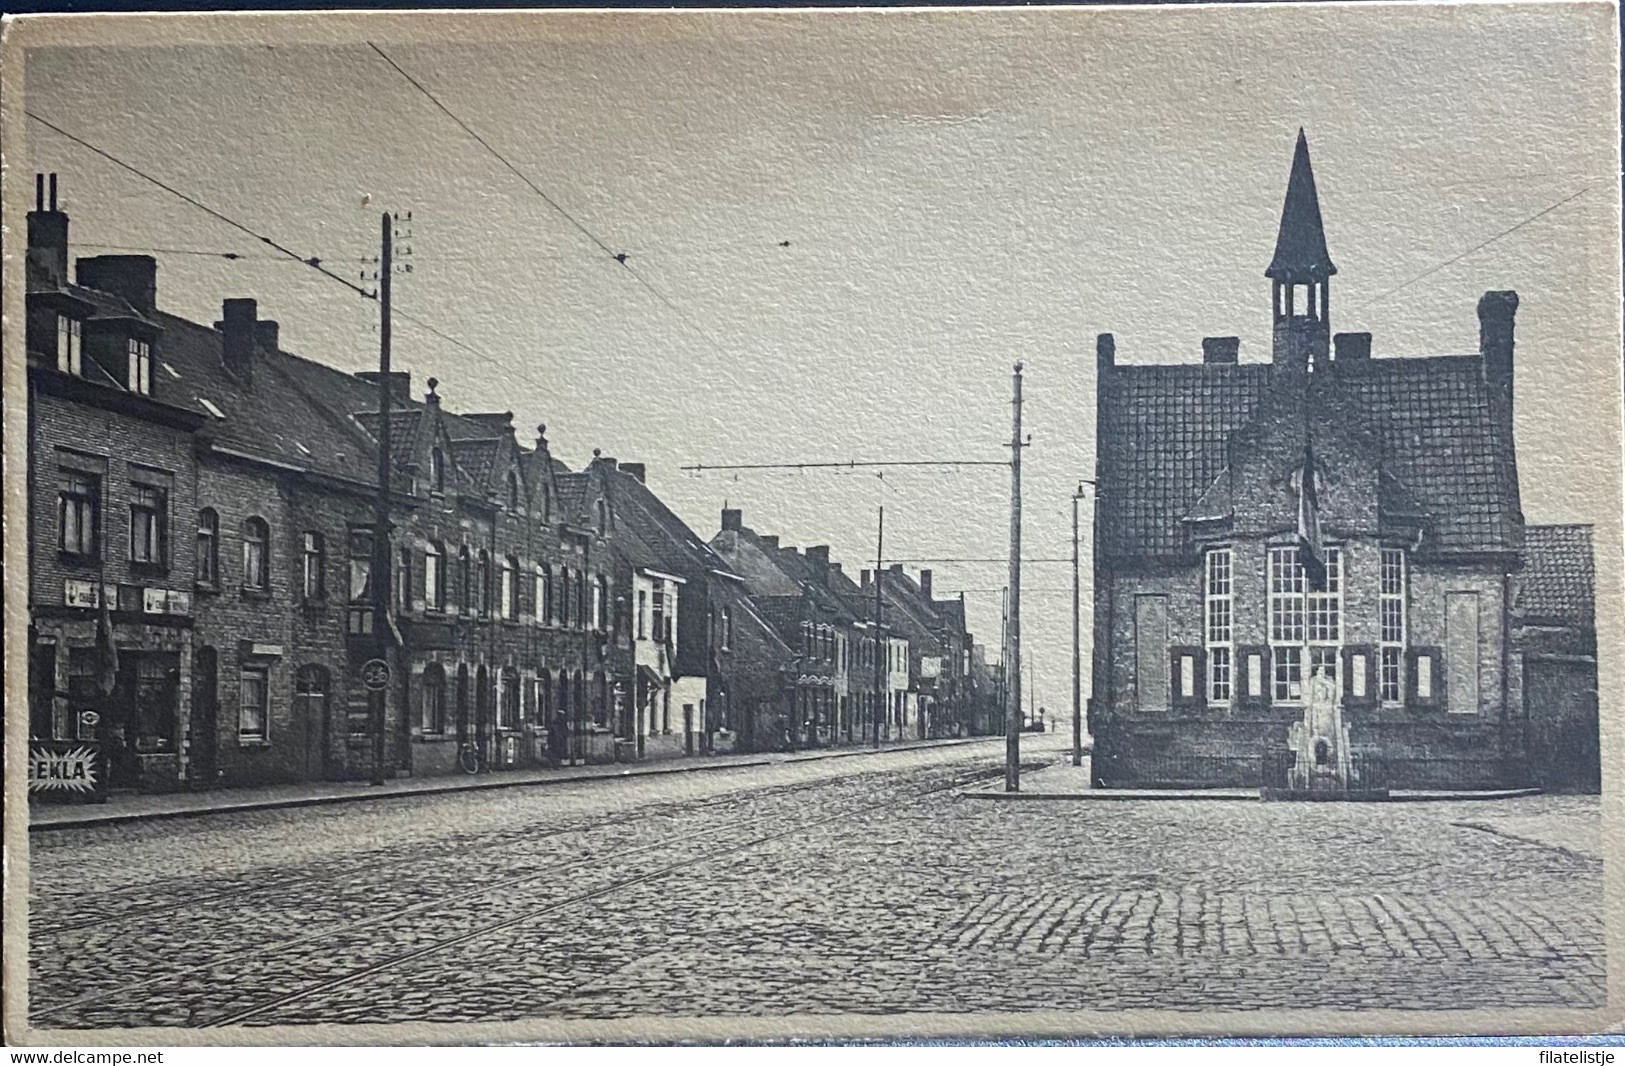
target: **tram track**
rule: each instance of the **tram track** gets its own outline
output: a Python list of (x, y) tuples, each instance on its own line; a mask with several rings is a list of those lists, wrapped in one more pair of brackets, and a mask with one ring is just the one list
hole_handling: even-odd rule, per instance
[[(36, 1024), (160, 985), (251, 960), (269, 959), (377, 926), (423, 918), (455, 898), (461, 904), (510, 897), (514, 890), (546, 880), (567, 880), (604, 862), (604, 856), (596, 854), (561, 863), (555, 855), (462, 897), (455, 895), (463, 886), (451, 886), (431, 898), (352, 921), (329, 923), (303, 936), (261, 944), (165, 971), (161, 974), (44, 1005), (29, 1012)], [(796, 810), (774, 810), (745, 825), (734, 821), (686, 835), (680, 843), (692, 846), (726, 834), (758, 832), (747, 841), (642, 872), (580, 893), (399, 952), (345, 974), (312, 985), (241, 1014), (252, 1018), (281, 1004), (317, 994), (322, 988), (347, 984), (377, 972), (535, 917), (668, 876), (676, 871), (839, 820), (867, 808), (865, 804), (855, 804), (811, 821), (797, 817)], [(750, 791), (754, 800), (782, 798), (813, 789), (827, 789), (835, 782), (819, 780)], [(984, 769), (967, 776), (961, 774), (942, 787), (910, 792), (883, 802), (886, 807), (950, 789), (998, 772)], [(677, 846), (677, 842), (667, 838), (614, 851), (614, 861), (634, 859)], [(611, 828), (625, 819), (624, 813), (548, 833), (549, 837)], [(663, 804), (667, 809), (693, 813), (731, 801), (721, 795), (704, 801)], [(325, 873), (277, 882), (278, 889), (318, 883), (332, 876)], [(164, 908), (166, 912), (180, 910), (233, 894), (224, 891)], [(102, 925), (151, 915), (151, 908), (119, 915)], [(427, 861), (421, 855), (377, 864), (378, 868)], [(839, 779), (845, 785), (888, 774), (859, 774)], [(763, 833), (760, 827), (789, 818), (788, 828)], [(507, 839), (494, 842), (484, 850), (514, 843), (511, 830)], [(230, 1016), (205, 1023), (212, 1026), (233, 1023)]]
[[(586, 833), (614, 826), (625, 815), (618, 814), (590, 820), (579, 825), (554, 827), (534, 832), (530, 826), (520, 826), (486, 834), (491, 839), (472, 844), (456, 842), (440, 847), (432, 855), (410, 850), (387, 858), (287, 877), (252, 885), (240, 883), (216, 890), (150, 905), (125, 908), (118, 912), (31, 926), (30, 936), (41, 937), (115, 926), (135, 920), (161, 917), (196, 907), (228, 901), (250, 890), (259, 895), (316, 884), (341, 876), (414, 866), (445, 859), (465, 859), (472, 853), (486, 853), (502, 847), (513, 847), (515, 834), (526, 833), (527, 844), (572, 834)], [(697, 813), (732, 801), (729, 793), (696, 801), (669, 801), (639, 810), (641, 814), (678, 812)], [(782, 795), (824, 786), (828, 782), (814, 781), (759, 789), (759, 796)]]
[[(681, 871), (743, 853), (754, 848), (828, 825), (858, 814), (868, 814), (957, 789), (975, 781), (998, 775), (1000, 769), (983, 769), (967, 774), (957, 774), (948, 783), (921, 790), (913, 790), (884, 802), (869, 801), (844, 807), (829, 815), (797, 823), (784, 830), (759, 835), (723, 848), (695, 856), (535, 907), (411, 949), (238, 1010), (203, 1024), (200, 1028), (219, 1028), (242, 1024), (299, 1001), (363, 981), (384, 972), (437, 953), (523, 924), (529, 921), (672, 876)], [(735, 826), (726, 826), (717, 831), (734, 830)]]

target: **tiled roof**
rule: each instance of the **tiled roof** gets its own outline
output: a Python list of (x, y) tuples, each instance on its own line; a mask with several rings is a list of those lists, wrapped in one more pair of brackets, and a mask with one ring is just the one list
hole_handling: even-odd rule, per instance
[[(1360, 411), (1376, 440), (1388, 504), (1412, 508), (1432, 517), (1427, 528), (1431, 547), (1450, 552), (1515, 551), (1519, 518), (1515, 468), (1510, 445), (1493, 419), (1480, 356), (1419, 358), (1386, 358), (1336, 365), (1336, 372), (1316, 376), (1323, 419), (1347, 404)], [(1229, 497), (1221, 475), (1227, 474), (1231, 436), (1250, 423), (1270, 392), (1273, 368), (1270, 364), (1118, 366), (1109, 370), (1100, 426), (1102, 545), (1105, 555), (1119, 557), (1172, 556), (1184, 550), (1180, 519), (1205, 516)]]
[(211, 416), (203, 432), (223, 445), (254, 456), (349, 479), (370, 477), (376, 453), (372, 440), (354, 420), (346, 423), (307, 401), (302, 391), (282, 372), (285, 359), (257, 360), (252, 384), (246, 384), (226, 371), (221, 361), (222, 334), (211, 328), (160, 312), (154, 317), (163, 330), (154, 376), (154, 390), (162, 399)]
[(1594, 565), (1592, 527), (1588, 525), (1530, 525), (1525, 527), (1524, 562), (1515, 609), (1526, 618), (1559, 621), (1587, 628), (1594, 626)]
[(606, 480), (616, 521), (617, 539), (622, 529), (630, 529), (649, 547), (665, 569), (687, 576), (717, 570), (728, 572), (728, 566), (714, 552), (639, 479), (621, 470), (607, 473)]
[(577, 473), (565, 472), (557, 475), (555, 479), (558, 495), (559, 517), (566, 521), (581, 522), (587, 518), (587, 505), (590, 493), (589, 474), (585, 472)]

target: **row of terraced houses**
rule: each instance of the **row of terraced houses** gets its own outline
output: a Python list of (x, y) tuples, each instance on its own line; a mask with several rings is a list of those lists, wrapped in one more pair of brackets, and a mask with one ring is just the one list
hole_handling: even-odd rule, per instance
[[(521, 434), (509, 413), (456, 413), (434, 377), (416, 387), (406, 374), (348, 373), (285, 351), (253, 299), (224, 299), (219, 322), (194, 323), (159, 308), (156, 259), (133, 254), (79, 258), (69, 279), (68, 216), (57, 207), (54, 174), (28, 218), (27, 282), (30, 725), (37, 742), (95, 745), (111, 787), (150, 791), (452, 772), (471, 749), (493, 768), (630, 760), (949, 736), (1002, 729), (996, 674), (966, 630), (963, 599), (936, 597), (929, 572), (848, 575), (823, 546), (798, 551), (750, 528), (738, 510), (724, 510), (717, 535), (703, 540), (649, 489), (644, 466), (599, 454), (579, 472), (553, 456), (543, 426)], [(392, 466), (386, 570), (374, 545), (382, 397), (387, 388)]]

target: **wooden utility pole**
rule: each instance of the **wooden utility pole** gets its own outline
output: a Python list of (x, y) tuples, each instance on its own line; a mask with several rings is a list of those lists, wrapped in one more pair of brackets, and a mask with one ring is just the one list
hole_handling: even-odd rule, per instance
[(873, 647), (875, 662), (875, 675), (874, 679), (875, 693), (872, 711), (872, 747), (879, 749), (881, 732), (880, 724), (883, 711), (884, 695), (882, 644), (883, 624), (882, 575), (884, 571), (883, 544), (884, 524), (884, 506), (879, 507), (877, 534), (877, 548), (875, 578), (875, 634)]
[(1072, 551), (1073, 600), (1072, 695), (1072, 727), (1073, 737), (1072, 766), (1081, 766), (1082, 752), (1081, 655), (1081, 611), (1079, 545), (1079, 503), (1085, 492), (1081, 482), (1072, 499), (1073, 538)]
[[(380, 327), (379, 424), (378, 479), (375, 512), (372, 563), (373, 626), (375, 658), (388, 664), (390, 644), (389, 601), (394, 589), (390, 576), (391, 423), (392, 411), (391, 378), (391, 291), (393, 223), (391, 213), (382, 214), (379, 278)], [(382, 688), (367, 687), (372, 734), (371, 784), (384, 784), (387, 721), (386, 708), (390, 685), (386, 682)]]
[(1010, 793), (1019, 791), (1020, 728), (1021, 724), (1020, 685), (1021, 673), (1020, 628), (1021, 506), (1021, 455), (1023, 445), (1021, 427), (1023, 364), (1015, 363), (1013, 375), (1011, 462), (1011, 513), (1008, 603), (1009, 607), (1008, 630), (1009, 659), (1007, 665), (1006, 773), (1005, 790)]

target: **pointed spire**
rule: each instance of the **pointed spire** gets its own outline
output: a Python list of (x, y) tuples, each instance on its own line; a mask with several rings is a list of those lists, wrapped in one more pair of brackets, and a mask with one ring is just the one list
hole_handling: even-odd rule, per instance
[(1266, 276), (1281, 282), (1304, 283), (1323, 280), (1337, 272), (1327, 249), (1319, 204), (1304, 130), (1300, 127), (1287, 189), (1276, 249)]

